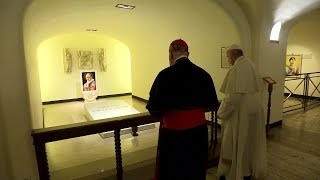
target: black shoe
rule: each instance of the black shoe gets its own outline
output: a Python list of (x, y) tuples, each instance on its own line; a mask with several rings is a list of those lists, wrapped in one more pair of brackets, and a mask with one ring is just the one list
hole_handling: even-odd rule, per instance
[(251, 180), (251, 176), (244, 176), (244, 180)]
[(221, 176), (220, 175), (219, 180), (226, 180), (226, 177), (225, 176)]

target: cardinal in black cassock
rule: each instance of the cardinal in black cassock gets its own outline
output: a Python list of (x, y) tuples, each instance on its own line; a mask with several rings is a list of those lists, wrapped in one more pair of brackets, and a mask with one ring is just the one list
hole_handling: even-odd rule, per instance
[(206, 170), (208, 154), (208, 131), (204, 112), (212, 110), (218, 106), (218, 101), (213, 81), (210, 75), (204, 70), (191, 62), (188, 57), (189, 55), (188, 46), (186, 42), (178, 38), (170, 44), (169, 51), (169, 59), (170, 67), (163, 70), (158, 74), (152, 86), (148, 103), (146, 107), (152, 115), (163, 117), (160, 123), (157, 156), (156, 174), (155, 179), (160, 180), (205, 180), (206, 176)]

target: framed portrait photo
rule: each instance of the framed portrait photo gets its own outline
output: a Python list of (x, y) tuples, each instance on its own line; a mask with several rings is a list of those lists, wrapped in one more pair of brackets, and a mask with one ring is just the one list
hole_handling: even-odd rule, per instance
[(291, 54), (293, 55), (286, 55), (286, 65), (285, 70), (286, 76), (291, 77), (300, 77), (302, 64), (301, 55), (297, 55)]
[(96, 76), (97, 78), (96, 74), (97, 75), (95, 70), (87, 70), (85, 71), (81, 71), (80, 76), (81, 74), (81, 88), (82, 92), (97, 91), (97, 83)]
[(230, 63), (228, 62), (227, 53), (227, 47), (221, 47), (221, 68), (229, 68), (230, 67)]

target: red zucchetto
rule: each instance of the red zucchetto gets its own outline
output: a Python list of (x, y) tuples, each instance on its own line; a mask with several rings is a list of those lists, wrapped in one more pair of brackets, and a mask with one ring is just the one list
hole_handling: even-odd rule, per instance
[(188, 46), (186, 42), (184, 40), (180, 39), (177, 39), (173, 41), (170, 45), (170, 46), (173, 45), (178, 45), (183, 47), (187, 47), (188, 49)]

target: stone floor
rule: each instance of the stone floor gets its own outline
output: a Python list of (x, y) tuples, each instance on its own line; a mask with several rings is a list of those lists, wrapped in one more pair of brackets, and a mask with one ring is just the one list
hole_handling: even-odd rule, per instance
[(288, 179), (292, 180), (297, 179), (316, 180), (320, 179), (320, 140), (319, 142), (320, 134), (320, 106), (316, 107), (308, 108), (307, 111), (299, 110), (287, 113), (283, 116), (283, 122), (281, 126), (271, 129), (271, 136), (268, 140), (268, 175), (270, 179)]

